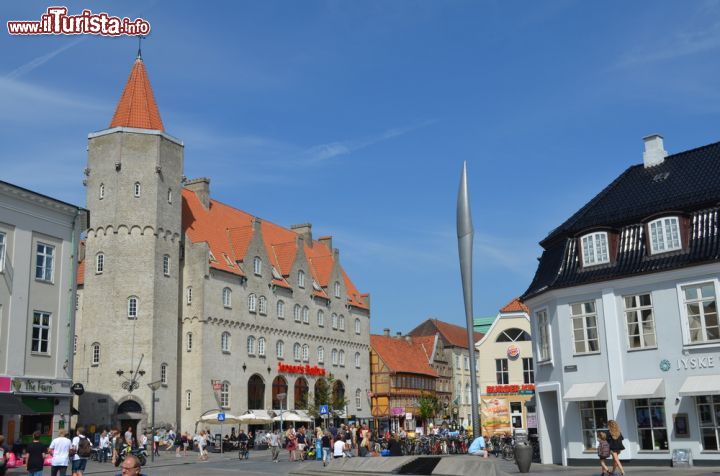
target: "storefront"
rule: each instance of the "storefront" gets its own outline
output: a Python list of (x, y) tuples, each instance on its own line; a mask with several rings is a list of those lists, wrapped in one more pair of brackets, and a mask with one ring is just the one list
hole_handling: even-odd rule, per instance
[(518, 429), (526, 430), (530, 434), (537, 434), (537, 420), (531, 404), (535, 391), (535, 384), (510, 384), (508, 385), (489, 385), (485, 387), (485, 391), (481, 396), (481, 424), (483, 434), (488, 435), (511, 433)]

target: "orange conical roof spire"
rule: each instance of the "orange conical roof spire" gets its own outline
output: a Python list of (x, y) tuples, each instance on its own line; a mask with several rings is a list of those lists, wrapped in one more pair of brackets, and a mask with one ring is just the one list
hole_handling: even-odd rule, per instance
[(109, 127), (127, 127), (158, 130), (164, 131), (163, 125), (143, 61), (139, 56), (133, 66)]

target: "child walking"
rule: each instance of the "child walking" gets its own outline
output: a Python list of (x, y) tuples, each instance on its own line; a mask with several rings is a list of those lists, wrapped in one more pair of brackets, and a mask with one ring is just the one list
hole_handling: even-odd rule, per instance
[(610, 474), (608, 467), (605, 460), (610, 457), (611, 452), (609, 443), (607, 441), (607, 436), (605, 432), (599, 432), (598, 437), (598, 454), (602, 471), (602, 476), (609, 476)]

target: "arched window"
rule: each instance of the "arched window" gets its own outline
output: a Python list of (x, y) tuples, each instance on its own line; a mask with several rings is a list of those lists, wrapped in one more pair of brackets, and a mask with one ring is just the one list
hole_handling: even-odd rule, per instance
[(358, 352), (356, 352), (354, 357), (355, 367), (359, 369), (360, 367), (360, 353)]
[(254, 274), (258, 276), (262, 274), (262, 261), (260, 258), (256, 256), (253, 261), (253, 268)]
[(249, 336), (247, 339), (247, 347), (248, 355), (255, 355), (255, 340), (254, 336)]
[(191, 392), (190, 390), (186, 390), (185, 395), (185, 407), (186, 409), (190, 409), (191, 407)]
[(166, 385), (167, 383), (167, 369), (168, 365), (166, 363), (162, 363), (160, 369), (160, 376), (161, 384)]
[(140, 182), (136, 182), (134, 183), (133, 192), (135, 198), (140, 197), (140, 193), (141, 187)]
[(99, 198), (100, 200), (104, 199), (105, 195), (105, 188), (104, 183), (101, 183), (99, 187)]
[(257, 350), (258, 356), (264, 357), (265, 353), (266, 341), (264, 337), (260, 337), (258, 340), (257, 345)]
[(309, 308), (306, 306), (305, 305), (302, 309), (302, 319), (304, 324), (309, 324)]
[(298, 270), (298, 287), (303, 288), (305, 287), (305, 274), (303, 270)]
[(496, 342), (509, 342), (530, 341), (531, 339), (530, 335), (525, 331), (521, 329), (517, 328), (511, 328), (504, 331), (497, 337)]
[(221, 351), (225, 353), (229, 353), (230, 351), (230, 337), (231, 337), (229, 332), (223, 332), (221, 336)]
[(362, 409), (361, 400), (361, 393), (360, 389), (356, 389), (355, 396), (355, 401), (357, 411)]
[(267, 300), (264, 296), (260, 296), (258, 299), (258, 312), (263, 315), (267, 315)]
[(331, 317), (332, 321), (332, 327), (333, 329), (337, 329), (338, 327), (338, 318), (337, 314), (333, 313), (332, 313)]
[(272, 386), (272, 408), (277, 410), (281, 409), (287, 409), (287, 404), (286, 406), (287, 398), (288, 384), (284, 377), (278, 376), (273, 379)]
[(336, 281), (334, 284), (334, 294), (336, 298), (340, 298), (341, 293), (340, 290), (340, 283)]
[(355, 332), (358, 336), (361, 332), (361, 324), (360, 319), (356, 318), (355, 321)]
[(190, 286), (189, 285), (186, 289), (186, 303), (187, 305), (191, 305), (192, 303), (192, 287)]
[(342, 367), (346, 366), (345, 365), (345, 354), (344, 350), (340, 350), (339, 353), (339, 365)]
[(102, 274), (104, 270), (104, 253), (100, 252), (96, 254), (96, 274)]
[(163, 272), (164, 276), (170, 276), (170, 256), (166, 254), (166, 255), (163, 256)]
[(661, 253), (682, 248), (680, 233), (679, 219), (676, 215), (671, 217), (665, 217), (649, 222), (648, 224), (651, 254)]
[(293, 309), (293, 314), (295, 322), (300, 322), (301, 320), (301, 309), (300, 305), (296, 304)]
[(297, 377), (294, 387), (294, 405), (296, 409), (305, 409), (307, 408), (309, 389), (308, 383), (306, 379), (302, 377)]
[(338, 362), (338, 353), (336, 349), (332, 349), (331, 354), (331, 359), (332, 365), (337, 366)]
[(299, 343), (295, 343), (293, 347), (293, 354), (294, 360), (299, 361), (301, 360), (301, 346)]
[(284, 301), (278, 299), (277, 304), (277, 317), (280, 319), (284, 319), (284, 311), (285, 305)]
[(132, 296), (128, 298), (128, 304), (127, 308), (128, 312), (128, 318), (131, 319), (135, 319), (138, 317), (139, 307), (138, 298), (134, 296)]
[(169, 204), (172, 204), (172, 190), (169, 188), (167, 192), (167, 200)]
[(322, 310), (318, 310), (317, 315), (317, 323), (319, 327), (324, 327), (324, 313)]
[(248, 409), (252, 410), (255, 409), (264, 409), (264, 405), (265, 397), (264, 399), (265, 385), (263, 379), (257, 374), (253, 374), (250, 378), (247, 385), (248, 391)]
[(221, 407), (225, 408), (229, 407), (230, 393), (230, 383), (226, 381), (223, 381), (220, 392), (220, 401)]
[(344, 331), (345, 329), (345, 317), (342, 315), (340, 315), (338, 321), (338, 326), (340, 331)]
[(248, 297), (248, 310), (251, 312), (256, 312), (257, 306), (257, 298), (255, 294), (251, 293)]
[(91, 348), (92, 352), (92, 365), (98, 365), (100, 362), (100, 344), (98, 343), (93, 343)]
[(304, 362), (308, 362), (309, 360), (309, 346), (306, 344), (305, 343), (302, 347), (302, 359)]
[(317, 350), (317, 357), (318, 363), (324, 363), (324, 348), (321, 346), (319, 346)]
[(231, 298), (232, 292), (230, 288), (226, 287), (227, 288), (224, 288), (222, 292), (222, 296), (223, 306), (226, 308), (231, 308)]
[(193, 347), (193, 336), (192, 332), (188, 332), (186, 335), (186, 350), (187, 352), (191, 352)]
[(282, 359), (284, 355), (284, 344), (282, 340), (278, 340), (276, 344), (276, 354), (277, 358)]

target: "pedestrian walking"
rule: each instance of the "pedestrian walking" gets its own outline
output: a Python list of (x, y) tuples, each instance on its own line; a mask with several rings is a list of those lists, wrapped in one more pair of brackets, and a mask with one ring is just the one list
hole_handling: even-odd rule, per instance
[(110, 451), (110, 440), (111, 436), (110, 433), (104, 430), (101, 434), (100, 438), (99, 443), (100, 450), (99, 457), (100, 462), (107, 463)]
[(332, 437), (330, 432), (326, 431), (321, 440), (322, 446), (322, 452), (323, 466), (326, 466), (329, 461), (332, 444)]
[(26, 465), (28, 473), (28, 476), (42, 476), (44, 461), (47, 450), (47, 446), (40, 442), (40, 431), (34, 431), (32, 437), (32, 442), (25, 448)]
[(72, 461), (72, 472), (73, 476), (82, 476), (86, 468), (88, 458), (89, 458), (92, 453), (92, 444), (89, 439), (85, 436), (84, 431), (85, 433), (84, 427), (80, 426), (76, 428), (76, 435), (73, 439), (71, 445), (71, 449), (75, 452)]
[(268, 444), (271, 450), (272, 457), (272, 461), (277, 464), (278, 460), (280, 451), (280, 437), (277, 430), (272, 431), (274, 432), (269, 433), (268, 438)]
[(623, 437), (618, 423), (614, 420), (608, 420), (608, 430), (609, 434), (608, 443), (612, 454), (613, 462), (612, 472), (615, 473), (619, 469), (621, 475), (624, 475), (624, 469), (619, 459), (619, 455), (625, 448), (623, 444)]
[(128, 427), (124, 435), (125, 440), (126, 444), (127, 444), (132, 447), (133, 445), (133, 436), (132, 427)]
[(293, 428), (289, 428), (286, 432), (285, 436), (286, 440), (286, 449), (289, 453), (289, 461), (291, 462), (295, 461), (295, 452), (297, 448), (297, 442), (295, 434)]
[(597, 449), (601, 467), (602, 472), (602, 476), (609, 476), (610, 474), (609, 470), (606, 464), (606, 459), (611, 456), (611, 452), (609, 444), (607, 441), (607, 434), (601, 431), (598, 435), (598, 445)]

